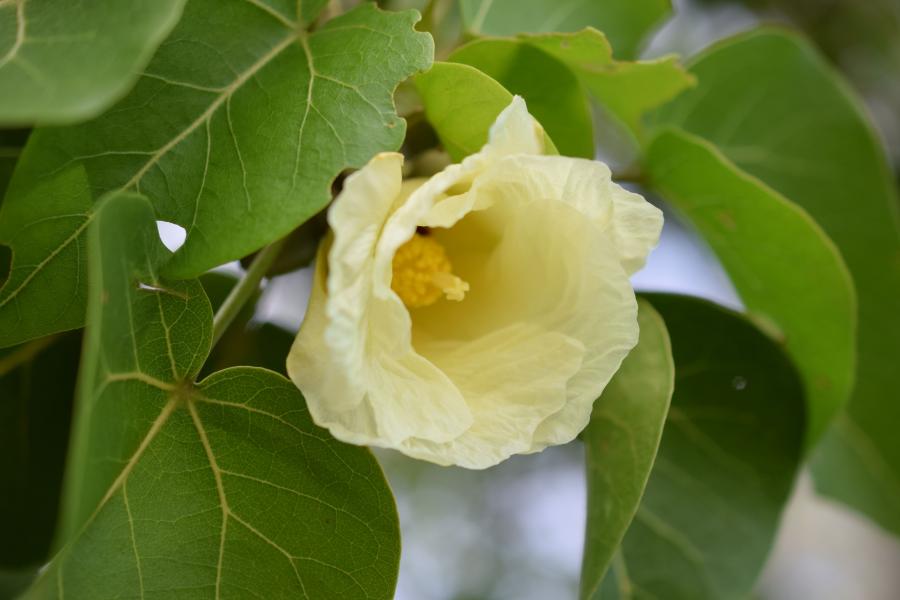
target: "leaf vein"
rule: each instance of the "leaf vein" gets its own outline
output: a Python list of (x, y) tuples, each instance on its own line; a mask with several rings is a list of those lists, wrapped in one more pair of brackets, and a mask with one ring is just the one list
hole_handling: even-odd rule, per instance
[(137, 184), (152, 167), (156, 164), (173, 148), (183, 141), (200, 126), (207, 122), (223, 103), (245, 83), (264, 67), (294, 41), (295, 35), (290, 35), (283, 39), (256, 62), (236, 78), (234, 82), (224, 88), (220, 94), (201, 115), (164, 145), (151, 154), (151, 158), (136, 172), (134, 176), (123, 185), (121, 189), (127, 189)]

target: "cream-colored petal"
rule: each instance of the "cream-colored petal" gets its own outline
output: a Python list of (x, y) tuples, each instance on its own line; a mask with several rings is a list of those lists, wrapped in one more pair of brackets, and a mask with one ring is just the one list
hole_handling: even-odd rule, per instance
[(365, 352), (367, 332), (363, 326), (367, 316), (371, 284), (372, 256), (379, 232), (401, 190), (403, 156), (397, 153), (382, 153), (375, 156), (364, 168), (348, 177), (341, 194), (329, 210), (328, 219), (334, 233), (319, 249), (314, 284), (306, 315), (288, 358), (288, 371), (295, 383), (305, 393), (328, 399), (332, 406), (345, 410), (357, 406), (364, 396), (367, 382), (360, 376), (366, 360)]
[(474, 210), (483, 210), (491, 203), (486, 195), (474, 195), (467, 192), (478, 176), (492, 167), (498, 160), (511, 155), (530, 154), (539, 155), (544, 152), (544, 131), (538, 122), (529, 114), (524, 99), (515, 95), (512, 102), (500, 113), (489, 131), (489, 140), (481, 151), (466, 158), (461, 164), (449, 166), (426, 183), (410, 201), (414, 205), (429, 208), (415, 211), (419, 226), (450, 228), (464, 216)]
[(560, 411), (567, 401), (567, 381), (579, 370), (585, 350), (583, 344), (577, 339), (527, 323), (516, 323), (469, 343), (448, 343), (444, 350), (433, 347), (424, 351), (431, 355), (441, 354), (440, 367), (457, 383), (470, 405), (474, 419), (472, 427), (449, 443), (439, 444), (416, 438), (406, 440), (401, 449), (413, 456), (442, 464), (455, 464), (469, 468), (481, 469), (494, 465), (514, 454), (532, 450), (534, 431), (546, 418)]
[(524, 99), (516, 94), (510, 104), (498, 116), (489, 131), (488, 142), (478, 154), (499, 158), (504, 156), (521, 154), (536, 155), (542, 155), (545, 149), (543, 128), (529, 113)]
[[(372, 285), (372, 256), (381, 230), (401, 190), (403, 156), (397, 153), (382, 153), (375, 156), (364, 168), (349, 176), (344, 183), (344, 188), (328, 212), (328, 221), (333, 233), (333, 241), (328, 256), (327, 266), (319, 261), (317, 271), (327, 268), (327, 300), (324, 305), (328, 323), (324, 335), (337, 363), (341, 363), (348, 373), (353, 389), (365, 389), (367, 383), (360, 378), (366, 358), (368, 309)], [(357, 393), (351, 398), (333, 398), (332, 403), (344, 406), (354, 406), (359, 400)], [(305, 335), (302, 327), (299, 336)]]
[[(461, 389), (474, 415), (474, 426), (459, 439), (442, 446), (411, 439), (405, 451), (429, 460), (482, 468), (513, 454), (531, 452), (573, 439), (586, 424), (593, 404), (637, 340), (636, 300), (609, 231), (601, 231), (590, 218), (560, 197), (566, 186), (550, 186), (558, 174), (539, 170), (526, 173), (517, 170), (493, 169), (477, 181), (471, 193), (489, 193), (493, 203), (487, 210), (469, 214), (451, 230), (434, 232), (453, 260), (458, 275), (470, 282), (471, 288), (464, 303), (441, 303), (416, 311), (413, 341), (421, 353), (449, 374)], [(460, 355), (477, 364), (492, 365), (504, 358), (491, 348), (504, 348), (497, 331), (515, 331), (518, 327), (541, 332), (545, 340), (533, 344), (519, 338), (508, 346), (521, 346), (532, 359), (517, 358), (527, 369), (499, 369), (478, 391), (467, 385), (472, 376), (458, 377)], [(486, 401), (491, 385), (501, 390), (508, 403)], [(562, 390), (562, 396), (550, 394), (551, 389)], [(530, 403), (532, 409), (523, 411), (520, 406)], [(500, 424), (508, 420), (514, 427)]]
[(440, 442), (452, 439), (470, 426), (472, 417), (458, 389), (441, 370), (416, 353), (411, 344), (410, 319), (406, 308), (393, 292), (377, 297), (374, 282), (374, 256), (386, 220), (420, 182), (401, 182), (402, 156), (383, 153), (345, 181), (345, 187), (328, 214), (333, 234), (325, 263), (325, 245), (319, 254), (315, 283), (307, 314), (288, 359), (289, 375), (304, 393), (314, 419), (322, 426), (329, 427), (336, 436), (359, 443), (394, 446), (413, 434)]
[(612, 181), (609, 168), (602, 162), (558, 156), (514, 156), (497, 162), (486, 177), (478, 182), (486, 186), (504, 186), (513, 185), (532, 194), (555, 198), (572, 206), (587, 216), (603, 231), (611, 235), (623, 266), (630, 275), (643, 266), (649, 253), (658, 242), (663, 222), (663, 213), (638, 194), (628, 191)]
[(360, 377), (347, 377), (347, 368), (334, 354), (325, 343), (325, 332), (328, 326), (326, 311), (327, 294), (326, 290), (327, 264), (327, 255), (331, 242), (327, 240), (319, 246), (311, 294), (305, 317), (287, 358), (286, 365), (289, 376), (294, 383), (304, 394), (314, 418), (319, 408), (330, 404), (334, 410), (351, 410), (359, 406), (365, 394), (365, 386)]

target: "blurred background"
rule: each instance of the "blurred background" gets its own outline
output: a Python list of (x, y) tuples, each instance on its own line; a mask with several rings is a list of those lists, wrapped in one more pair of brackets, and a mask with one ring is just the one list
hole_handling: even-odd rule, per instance
[[(377, 452), (397, 496), (404, 544), (397, 600), (556, 600), (576, 597), (582, 549), (585, 506), (582, 446), (578, 442), (533, 456), (516, 457), (486, 472), (437, 467), (389, 451)], [(805, 31), (864, 99), (898, 173), (900, 165), (900, 0), (675, 0), (676, 17), (662, 27), (644, 51), (649, 58), (672, 52), (688, 57), (714, 41), (762, 23), (780, 23)], [(771, 559), (759, 582), (756, 598), (778, 600), (894, 600), (900, 597), (900, 543), (863, 518), (816, 496), (805, 474), (798, 482)], [(668, 214), (662, 242), (633, 282), (638, 290), (672, 291), (702, 296), (738, 309), (741, 305), (724, 272), (706, 246)], [(296, 330), (304, 313), (312, 273), (309, 269), (273, 280), (262, 299), (255, 318)], [(422, 5), (414, 0), (400, 0), (390, 5)]]

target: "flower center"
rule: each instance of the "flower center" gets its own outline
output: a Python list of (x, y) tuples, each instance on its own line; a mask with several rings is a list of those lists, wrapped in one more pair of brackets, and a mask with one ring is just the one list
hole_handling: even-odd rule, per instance
[(452, 274), (452, 266), (442, 245), (431, 236), (416, 233), (412, 238), (398, 249), (393, 259), (392, 266), (393, 272), (391, 286), (408, 308), (418, 308), (432, 305), (443, 296), (450, 300), (461, 301), (469, 289), (469, 284)]

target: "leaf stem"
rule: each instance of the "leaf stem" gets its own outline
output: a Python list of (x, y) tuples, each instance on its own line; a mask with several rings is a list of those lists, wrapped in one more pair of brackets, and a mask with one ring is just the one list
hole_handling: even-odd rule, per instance
[(244, 275), (230, 292), (214, 316), (213, 323), (212, 346), (216, 345), (224, 333), (246, 303), (258, 289), (260, 283), (264, 276), (279, 254), (287, 240), (287, 236), (261, 249), (247, 269)]

